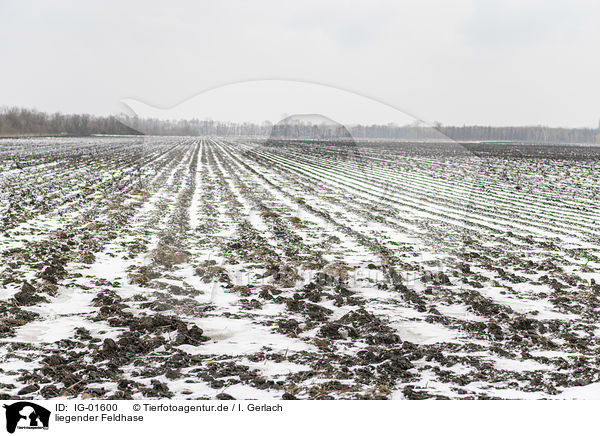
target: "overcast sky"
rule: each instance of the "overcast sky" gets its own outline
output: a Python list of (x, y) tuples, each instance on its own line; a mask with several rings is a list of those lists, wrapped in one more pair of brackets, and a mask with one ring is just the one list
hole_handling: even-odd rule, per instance
[(307, 81), (337, 87), (379, 100), (427, 121), (449, 124), (597, 126), (600, 114), (600, 2), (579, 0), (513, 1), (482, 0), (348, 1), (225, 1), (111, 2), (0, 0), (0, 105), (15, 105), (51, 111), (109, 114), (125, 111), (120, 99), (133, 98), (164, 108), (179, 104), (205, 90), (240, 81), (255, 79), (282, 79)]

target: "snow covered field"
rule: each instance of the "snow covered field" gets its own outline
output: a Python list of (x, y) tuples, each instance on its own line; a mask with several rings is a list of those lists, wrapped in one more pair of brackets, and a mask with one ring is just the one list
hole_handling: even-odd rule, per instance
[(279, 140), (260, 143), (251, 139), (172, 137), (0, 139), (0, 398), (104, 398), (249, 399), (600, 398), (600, 262), (599, 147), (437, 144)]

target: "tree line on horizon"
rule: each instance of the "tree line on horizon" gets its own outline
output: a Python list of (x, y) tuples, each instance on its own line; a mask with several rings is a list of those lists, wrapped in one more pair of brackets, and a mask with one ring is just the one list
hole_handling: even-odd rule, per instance
[(562, 128), (538, 126), (509, 127), (475, 126), (444, 126), (438, 123), (432, 127), (418, 124), (400, 126), (391, 124), (383, 125), (321, 125), (297, 123), (241, 123), (194, 119), (173, 121), (153, 119), (144, 119), (125, 115), (119, 116), (98, 116), (83, 114), (51, 114), (29, 109), (11, 107), (0, 109), (0, 136), (55, 135), (81, 136), (99, 134), (135, 135), (139, 134), (156, 135), (213, 136), (244, 136), (304, 138), (322, 139), (347, 137), (349, 135), (357, 139), (399, 139), (410, 140), (441, 139), (448, 138), (458, 141), (506, 141), (576, 143), (600, 143), (600, 130), (592, 128)]

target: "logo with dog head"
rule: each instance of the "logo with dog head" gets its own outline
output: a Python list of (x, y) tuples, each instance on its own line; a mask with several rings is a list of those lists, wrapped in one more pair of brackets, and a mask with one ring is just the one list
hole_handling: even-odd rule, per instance
[(6, 428), (9, 433), (14, 433), (16, 429), (48, 429), (51, 412), (45, 408), (31, 402), (22, 401), (8, 405), (4, 405), (6, 417)]

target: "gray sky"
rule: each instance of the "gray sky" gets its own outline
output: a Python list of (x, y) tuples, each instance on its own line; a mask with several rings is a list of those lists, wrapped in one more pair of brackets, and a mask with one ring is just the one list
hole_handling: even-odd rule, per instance
[(597, 126), (600, 113), (600, 2), (579, 0), (499, 1), (492, 0), (338, 1), (226, 1), (112, 2), (0, 0), (0, 105), (16, 105), (52, 111), (104, 114), (124, 112), (120, 99), (133, 98), (163, 108), (174, 106), (208, 89), (235, 82), (254, 79), (281, 79), (306, 81), (343, 88), (389, 104), (425, 120), (453, 124)]

